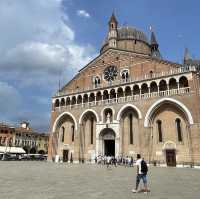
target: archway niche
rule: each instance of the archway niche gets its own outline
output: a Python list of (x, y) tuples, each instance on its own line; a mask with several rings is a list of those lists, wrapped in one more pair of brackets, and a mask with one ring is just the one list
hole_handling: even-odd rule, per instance
[(80, 94), (77, 98), (77, 104), (81, 104), (82, 102), (82, 96)]
[(137, 112), (133, 107), (127, 106), (129, 107), (124, 108), (122, 112), (121, 111), (120, 122), (120, 126), (121, 128), (120, 133), (122, 150), (122, 154), (125, 155), (130, 155), (129, 152), (130, 151), (134, 151), (137, 143), (139, 142), (139, 117)]
[(125, 96), (131, 96), (132, 94), (131, 87), (129, 86), (128, 85), (125, 89)]
[(88, 95), (86, 94), (84, 94), (83, 99), (83, 103), (87, 103), (88, 101)]
[(112, 89), (110, 92), (110, 99), (112, 99), (116, 98), (116, 94), (115, 89)]
[(119, 98), (124, 96), (123, 89), (121, 87), (117, 89), (117, 97)]
[(94, 93), (91, 93), (89, 97), (89, 102), (91, 102), (95, 101), (95, 97)]
[(188, 79), (184, 76), (182, 76), (179, 80), (179, 86), (180, 88), (189, 87)]
[(93, 155), (87, 151), (93, 151), (95, 150), (96, 140), (96, 126), (97, 120), (96, 116), (92, 111), (88, 110), (88, 111), (84, 113), (84, 116), (83, 114), (81, 119), (80, 117), (81, 122), (80, 139), (80, 154), (82, 161), (89, 160), (91, 159), (91, 155)]
[(71, 105), (75, 105), (76, 103), (76, 97), (74, 95), (72, 98)]
[(104, 90), (103, 93), (103, 100), (105, 100), (109, 99), (109, 94), (107, 90)]
[(105, 123), (109, 123), (113, 122), (113, 110), (110, 108), (105, 108), (103, 111), (103, 122)]
[(96, 95), (96, 101), (101, 101), (102, 100), (102, 96), (100, 90)]
[(56, 99), (55, 103), (55, 107), (59, 107), (60, 105), (59, 99)]
[(170, 91), (172, 89), (177, 89), (178, 87), (178, 86), (177, 82), (175, 78), (171, 78), (169, 81), (169, 87)]
[(65, 106), (65, 99), (63, 97), (61, 100), (61, 106)]
[(140, 89), (138, 85), (134, 85), (133, 90), (133, 94), (135, 95), (139, 95), (140, 93)]
[(156, 82), (151, 82), (150, 87), (150, 91), (151, 93), (156, 92), (158, 92), (158, 87)]
[(144, 94), (149, 92), (148, 86), (145, 82), (143, 85), (142, 83), (141, 90), (141, 94)]
[(71, 145), (72, 143), (72, 137), (74, 133), (75, 129), (76, 128), (72, 129), (72, 126), (75, 126), (75, 122), (73, 118), (69, 115), (68, 114), (64, 114), (57, 122), (56, 128), (54, 132), (58, 134), (57, 138), (57, 140), (58, 138), (57, 143), (64, 144), (66, 144)]
[(71, 97), (67, 97), (66, 102), (66, 106), (70, 105), (70, 101), (71, 103), (70, 98)]
[[(151, 126), (152, 132), (152, 144), (149, 151), (149, 157), (150, 161), (151, 161), (155, 160), (165, 164), (165, 163), (170, 166), (174, 165), (175, 167), (176, 163), (176, 158), (175, 160), (173, 156), (173, 161), (169, 163), (169, 158), (168, 156), (170, 155), (165, 146), (165, 143), (170, 142), (168, 141), (175, 143), (179, 147), (181, 142), (182, 143), (181, 150), (185, 153), (179, 154), (179, 160), (180, 162), (184, 160), (186, 161), (190, 161), (188, 147), (189, 146), (185, 143), (188, 143), (188, 137), (189, 133), (188, 129), (189, 123), (187, 116), (180, 106), (172, 102), (167, 101), (163, 101), (163, 102), (157, 105), (151, 113), (149, 119), (149, 126)], [(163, 153), (158, 156), (159, 155), (156, 155), (155, 151), (159, 150), (162, 145), (163, 151)], [(180, 149), (173, 148), (175, 154), (178, 152), (175, 150), (180, 150)], [(177, 127), (177, 122), (178, 120), (181, 125)]]
[(159, 91), (166, 91), (167, 89), (167, 84), (165, 80), (161, 80), (159, 84)]

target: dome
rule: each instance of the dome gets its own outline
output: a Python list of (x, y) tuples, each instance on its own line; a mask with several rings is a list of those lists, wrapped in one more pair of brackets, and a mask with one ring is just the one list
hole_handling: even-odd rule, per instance
[[(149, 55), (151, 54), (151, 45), (145, 33), (133, 27), (125, 26), (121, 26), (123, 27), (118, 27), (113, 31), (116, 31), (116, 35), (114, 38), (116, 43), (114, 44), (117, 46), (113, 47), (120, 50), (126, 50), (131, 51), (137, 53)], [(109, 40), (109, 36), (112, 40), (113, 38), (114, 37), (110, 35), (114, 32), (109, 32), (105, 40), (104, 41), (101, 49), (100, 52), (101, 53), (105, 51), (110, 48), (112, 44), (110, 46)]]
[(119, 27), (118, 30), (118, 39), (131, 39), (145, 42), (145, 43), (149, 44), (149, 42), (147, 36), (141, 31), (135, 28), (131, 27)]

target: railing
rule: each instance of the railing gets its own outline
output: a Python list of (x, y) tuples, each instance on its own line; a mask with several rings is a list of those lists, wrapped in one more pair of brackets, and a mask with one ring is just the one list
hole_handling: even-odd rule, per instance
[(77, 104), (70, 105), (58, 107), (56, 107), (56, 110), (69, 109), (90, 108), (88, 107), (102, 106), (114, 104), (118, 104), (135, 101), (148, 99), (150, 98), (163, 97), (167, 96), (180, 95), (187, 94), (191, 93), (190, 88), (191, 87), (186, 87), (184, 88), (174, 89), (163, 91), (148, 93), (135, 95), (129, 96), (120, 97), (116, 98), (90, 102)]
[(189, 72), (196, 71), (196, 67), (194, 66), (187, 66), (189, 67), (184, 67), (168, 70), (170, 71), (164, 71), (159, 73), (145, 74), (143, 76), (137, 77), (129, 78), (125, 80), (117, 80), (110, 82), (104, 82), (96, 87), (93, 85), (90, 87), (89, 87), (82, 89), (78, 89), (69, 91), (69, 90), (64, 92), (58, 91), (55, 95), (55, 97), (66, 95), (70, 95), (70, 94), (83, 92), (87, 91), (92, 90), (103, 88), (113, 86), (124, 84), (137, 82), (140, 81), (152, 79), (167, 76), (184, 73)]

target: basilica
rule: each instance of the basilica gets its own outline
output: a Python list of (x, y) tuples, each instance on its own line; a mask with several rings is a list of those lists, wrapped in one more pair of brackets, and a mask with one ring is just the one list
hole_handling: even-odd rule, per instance
[(114, 14), (112, 14), (108, 23), (108, 32), (101, 47), (99, 55), (85, 66), (61, 89), (52, 97), (51, 124), (51, 132), (49, 142), (48, 159), (53, 161), (57, 157), (64, 162), (72, 160), (75, 162), (94, 162), (95, 157), (99, 155), (114, 156), (131, 156), (135, 159), (137, 153), (139, 153), (150, 163), (156, 162), (166, 166), (191, 165), (200, 165), (200, 74), (199, 72), (200, 60), (193, 60), (186, 49), (183, 63), (179, 64), (166, 60), (162, 57), (156, 37), (155, 32), (151, 31), (151, 36), (149, 39), (145, 33), (135, 27), (125, 26), (120, 26)]

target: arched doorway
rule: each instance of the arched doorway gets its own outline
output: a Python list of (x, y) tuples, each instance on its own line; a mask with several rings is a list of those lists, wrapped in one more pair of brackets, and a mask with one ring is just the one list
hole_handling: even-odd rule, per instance
[(110, 128), (106, 128), (102, 130), (99, 136), (99, 138), (101, 146), (102, 151), (102, 155), (109, 156), (115, 156), (115, 138), (116, 136), (114, 130)]

